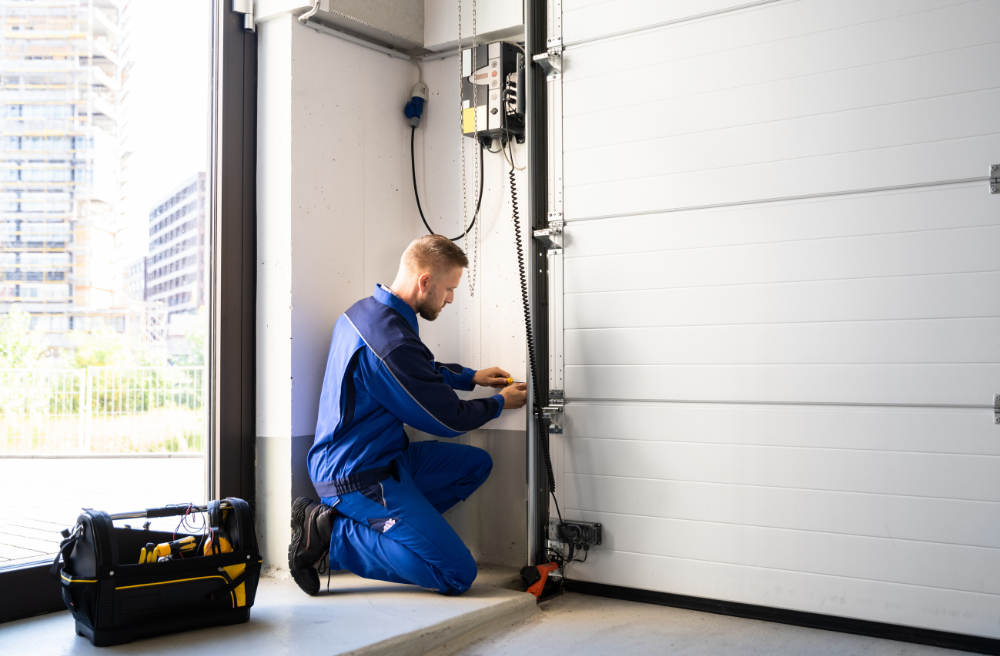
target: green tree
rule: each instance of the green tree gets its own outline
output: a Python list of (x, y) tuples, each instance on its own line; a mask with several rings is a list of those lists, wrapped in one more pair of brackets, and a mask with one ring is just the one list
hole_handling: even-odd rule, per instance
[(71, 338), (76, 347), (72, 357), (72, 366), (76, 368), (85, 368), (89, 366), (126, 366), (132, 364), (132, 354), (124, 337), (106, 325), (91, 332), (74, 332)]
[(49, 348), (48, 342), (44, 335), (30, 328), (31, 319), (30, 314), (25, 312), (15, 305), (6, 315), (0, 315), (0, 368), (30, 368), (36, 365)]

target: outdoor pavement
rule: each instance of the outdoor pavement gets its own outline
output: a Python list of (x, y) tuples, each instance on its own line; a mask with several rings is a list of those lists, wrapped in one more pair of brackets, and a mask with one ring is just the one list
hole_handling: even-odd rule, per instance
[[(61, 538), (59, 531), (73, 525), (82, 508), (87, 507), (110, 512), (133, 511), (163, 505), (190, 502), (204, 503), (204, 457), (179, 457), (175, 454), (171, 457), (150, 456), (69, 458), (0, 456), (0, 567), (54, 556)], [(176, 519), (158, 520), (169, 524), (176, 525)]]

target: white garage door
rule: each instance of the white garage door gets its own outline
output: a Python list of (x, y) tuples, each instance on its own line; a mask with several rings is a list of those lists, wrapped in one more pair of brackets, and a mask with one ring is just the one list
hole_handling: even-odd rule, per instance
[(571, 579), (1000, 638), (1000, 425), (994, 424), (993, 395), (1000, 393), (1000, 195), (989, 194), (988, 165), (1000, 163), (1000, 3), (996, 0), (788, 0), (742, 3), (731, 0), (562, 0), (563, 76), (550, 84), (557, 119), (551, 154), (564, 175), (550, 200), (566, 219), (561, 344), (556, 346), (553, 386), (566, 388), (566, 432), (558, 442), (557, 482), (568, 516), (604, 523), (605, 544), (567, 572)]

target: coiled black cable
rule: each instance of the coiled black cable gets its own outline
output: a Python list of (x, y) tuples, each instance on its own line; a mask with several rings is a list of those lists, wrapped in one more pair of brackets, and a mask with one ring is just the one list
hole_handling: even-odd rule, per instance
[(537, 384), (537, 363), (531, 321), (523, 245), (521, 234), (516, 186), (515, 170), (511, 168), (509, 172), (509, 177), (511, 189), (511, 202), (516, 244), (519, 273), (527, 340), (530, 368), (533, 382), (532, 391), (535, 408), (541, 407)]
[[(418, 191), (415, 169), (415, 157), (414, 150), (415, 126), (411, 126), (411, 167), (413, 186), (416, 202), (420, 216), (428, 232), (433, 235), (436, 234), (429, 225), (423, 213)], [(451, 241), (457, 241), (468, 235), (475, 224), (478, 216), (482, 200), (484, 187), (484, 165), (483, 150), (484, 146), (480, 142), (480, 169), (479, 174), (480, 186), (476, 209), (472, 221), (463, 234), (451, 239)]]

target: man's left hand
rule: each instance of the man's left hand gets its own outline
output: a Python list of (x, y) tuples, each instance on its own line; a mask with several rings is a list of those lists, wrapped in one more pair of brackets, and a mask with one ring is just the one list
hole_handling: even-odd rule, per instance
[(490, 367), (492, 368), (483, 369), (476, 372), (473, 378), (473, 382), (477, 385), (485, 387), (503, 388), (507, 386), (507, 380), (511, 375), (498, 367)]

